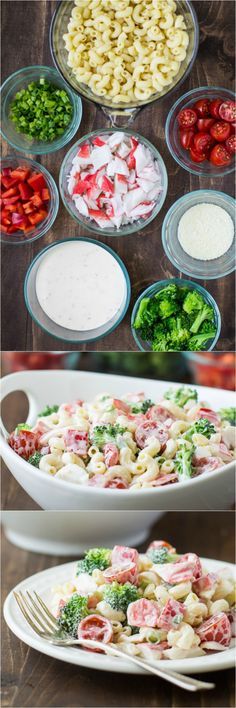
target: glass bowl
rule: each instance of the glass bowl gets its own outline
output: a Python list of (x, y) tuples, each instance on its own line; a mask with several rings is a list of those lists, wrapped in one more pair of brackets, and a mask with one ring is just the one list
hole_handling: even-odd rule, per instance
[(224, 353), (216, 352), (210, 354), (206, 352), (201, 353), (187, 352), (182, 352), (186, 358), (195, 383), (199, 385), (220, 388), (235, 391), (235, 374), (236, 370), (235, 365), (235, 353), (225, 352)]
[[(24, 67), (9, 76), (3, 84), (1, 90), (1, 102), (2, 106), (1, 111), (1, 131), (3, 136), (11, 146), (18, 150), (26, 153), (41, 154), (47, 154), (55, 151), (61, 148), (65, 145), (73, 138), (79, 127), (82, 116), (82, 103), (79, 97), (66, 84), (54, 67), (50, 67), (37, 65)], [(51, 83), (66, 91), (73, 106), (73, 117), (71, 122), (62, 135), (50, 142), (38, 141), (16, 131), (14, 124), (9, 117), (10, 106), (16, 93), (27, 86), (30, 82), (37, 81), (41, 78), (45, 78)]]
[(211, 190), (198, 190), (186, 194), (172, 204), (164, 219), (162, 227), (162, 242), (166, 255), (175, 267), (186, 275), (200, 279), (211, 279), (223, 277), (234, 271), (235, 267), (235, 236), (232, 244), (226, 253), (219, 257), (208, 261), (193, 258), (184, 251), (178, 239), (178, 228), (179, 222), (184, 213), (190, 208), (201, 203), (207, 203), (214, 204), (224, 209), (229, 214), (234, 224), (235, 210), (235, 202), (234, 198), (222, 192)]
[(68, 53), (64, 45), (63, 36), (66, 32), (74, 4), (73, 0), (62, 0), (58, 4), (51, 22), (50, 33), (50, 44), (51, 54), (56, 67), (69, 86), (80, 95), (86, 99), (99, 105), (105, 113), (110, 118), (112, 125), (120, 125), (127, 126), (137, 114), (140, 109), (162, 98), (180, 86), (190, 72), (197, 54), (199, 43), (199, 32), (197, 16), (193, 7), (192, 3), (187, 0), (177, 0), (177, 4), (179, 12), (184, 18), (189, 37), (189, 44), (187, 48), (186, 58), (181, 63), (178, 74), (174, 78), (172, 84), (163, 88), (162, 92), (153, 94), (148, 100), (133, 102), (129, 104), (125, 103), (114, 104), (112, 101), (97, 95), (85, 84), (78, 82), (67, 63)]
[(177, 120), (178, 113), (184, 108), (188, 108), (195, 102), (200, 99), (205, 98), (212, 100), (219, 97), (225, 100), (235, 100), (234, 93), (229, 90), (224, 88), (203, 86), (189, 91), (180, 97), (174, 104), (168, 114), (165, 126), (165, 135), (167, 145), (172, 156), (178, 164), (189, 172), (198, 176), (221, 177), (231, 172), (235, 169), (235, 160), (233, 156), (230, 164), (220, 167), (215, 166), (207, 160), (201, 163), (195, 163), (191, 160), (189, 151), (184, 149), (180, 144), (179, 133), (179, 128)]
[(142, 351), (152, 351), (151, 344), (143, 340), (136, 329), (133, 326), (140, 303), (144, 297), (153, 297), (155, 294), (168, 285), (173, 284), (180, 286), (187, 287), (191, 290), (196, 290), (213, 309), (214, 310), (215, 324), (217, 329), (216, 334), (213, 340), (210, 340), (210, 344), (206, 351), (210, 351), (214, 349), (219, 337), (221, 329), (221, 315), (217, 304), (210, 293), (204, 288), (198, 284), (188, 280), (177, 278), (171, 278), (160, 281), (158, 281), (144, 290), (135, 303), (133, 309), (131, 317), (131, 327), (133, 336), (138, 347)]
[(1, 242), (13, 245), (25, 244), (36, 240), (46, 234), (52, 226), (57, 216), (59, 205), (59, 196), (56, 184), (53, 178), (46, 168), (37, 162), (23, 156), (12, 155), (2, 159), (1, 162), (0, 169), (5, 168), (15, 168), (18, 166), (25, 166), (31, 169), (35, 172), (41, 173), (44, 177), (50, 192), (50, 203), (48, 212), (46, 218), (40, 223), (25, 234), (21, 229), (11, 234), (7, 234), (1, 230)]
[[(108, 135), (114, 133), (114, 129), (101, 129), (90, 133), (82, 138), (71, 147), (64, 159), (61, 166), (59, 178), (59, 186), (61, 197), (66, 208), (72, 217), (85, 228), (97, 234), (117, 236), (132, 234), (142, 229), (150, 223), (157, 215), (162, 207), (166, 197), (168, 185), (168, 177), (164, 161), (155, 146), (142, 136), (130, 130), (125, 130), (125, 134), (133, 136), (147, 147), (151, 152), (154, 158), (158, 161), (161, 177), (161, 182), (163, 189), (159, 196), (151, 213), (148, 218), (138, 218), (135, 222), (122, 226), (118, 229), (114, 226), (110, 228), (102, 228), (90, 219), (81, 215), (76, 208), (75, 204), (68, 190), (68, 183), (67, 179), (72, 167), (72, 162), (77, 153), (79, 146), (92, 140), (95, 136)], [(121, 128), (115, 132), (123, 132)]]
[[(53, 336), (57, 339), (72, 343), (81, 344), (91, 341), (95, 341), (112, 332), (120, 323), (124, 317), (129, 306), (131, 290), (129, 275), (123, 262), (117, 254), (109, 247), (95, 240), (84, 237), (79, 238), (63, 239), (52, 244), (41, 251), (32, 262), (26, 274), (24, 286), (24, 296), (27, 309), (35, 323), (48, 334)], [(38, 270), (45, 256), (52, 248), (56, 248), (64, 243), (75, 242), (80, 242), (82, 241), (90, 244), (94, 244), (100, 248), (106, 250), (118, 263), (122, 272), (124, 283), (124, 296), (120, 307), (112, 319), (95, 329), (86, 331), (78, 331), (70, 330), (55, 323), (43, 310), (38, 300), (36, 290), (36, 279)]]

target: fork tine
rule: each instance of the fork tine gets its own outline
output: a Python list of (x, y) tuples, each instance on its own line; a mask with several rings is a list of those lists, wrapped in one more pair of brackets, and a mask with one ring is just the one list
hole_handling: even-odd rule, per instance
[(53, 623), (47, 619), (49, 618), (42, 612), (41, 606), (37, 606), (39, 605), (35, 602), (35, 600), (32, 596), (29, 591), (25, 591), (27, 592), (27, 595), (32, 605), (35, 609), (39, 618), (40, 618), (44, 621), (47, 628), (49, 630), (53, 632), (55, 631), (55, 627), (56, 627), (55, 623), (51, 624)]
[(28, 610), (29, 611), (29, 615), (33, 617), (36, 621), (43, 631), (43, 632), (48, 631), (48, 627), (42, 621), (39, 615), (35, 613), (34, 608), (32, 608), (26, 596), (20, 591), (19, 594), (21, 598), (21, 599)]
[(13, 593), (16, 601), (21, 611), (27, 622), (34, 631), (40, 636), (42, 636), (42, 633), (40, 629), (35, 624), (32, 620), (30, 616), (26, 610), (18, 593), (15, 592)]
[(36, 596), (37, 600), (43, 609), (45, 613), (54, 625), (54, 628), (58, 629), (58, 623), (56, 619), (52, 613), (50, 611), (47, 606), (39, 595), (34, 590), (34, 595)]

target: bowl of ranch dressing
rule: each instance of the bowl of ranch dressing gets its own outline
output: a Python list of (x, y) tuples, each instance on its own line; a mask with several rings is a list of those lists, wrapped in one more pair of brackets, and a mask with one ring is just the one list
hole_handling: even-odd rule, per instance
[(44, 249), (32, 262), (27, 272), (24, 287), (25, 302), (32, 319), (47, 333), (61, 340), (73, 343), (84, 343), (101, 338), (117, 327), (125, 315), (130, 301), (130, 282), (128, 273), (121, 259), (111, 248), (97, 241), (88, 238), (80, 237), (57, 242)]

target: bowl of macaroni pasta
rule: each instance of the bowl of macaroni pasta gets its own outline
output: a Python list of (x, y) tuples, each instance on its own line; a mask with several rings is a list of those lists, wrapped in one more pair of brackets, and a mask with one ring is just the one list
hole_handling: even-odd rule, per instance
[(72, 88), (85, 98), (99, 104), (110, 117), (114, 124), (119, 119), (128, 124), (140, 108), (162, 97), (181, 84), (190, 71), (197, 54), (199, 38), (197, 18), (191, 3), (186, 0), (158, 0), (138, 3), (133, 0), (111, 1), (109, 5), (100, 0), (96, 2), (84, 0), (63, 1), (56, 10), (50, 27), (50, 46), (54, 63), (63, 77)]

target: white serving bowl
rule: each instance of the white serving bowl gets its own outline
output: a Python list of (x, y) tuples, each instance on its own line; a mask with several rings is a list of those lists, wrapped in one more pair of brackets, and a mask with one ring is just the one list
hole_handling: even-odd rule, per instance
[[(25, 460), (18, 456), (9, 446), (7, 442), (8, 433), (1, 423), (3, 433), (0, 437), (2, 457), (15, 478), (25, 490), (43, 509), (52, 510), (163, 510), (192, 510), (227, 509), (234, 503), (234, 476), (235, 466), (234, 462), (215, 470), (184, 482), (168, 485), (161, 488), (148, 488), (137, 490), (118, 490), (78, 485), (48, 476), (36, 468), (32, 469)], [(180, 386), (169, 382), (139, 378), (79, 371), (26, 371), (12, 374), (2, 379), (2, 398), (14, 391), (24, 391), (29, 401), (29, 412), (26, 423), (33, 425), (39, 412), (46, 405), (58, 404), (78, 398), (92, 400), (98, 393), (110, 393), (120, 397), (128, 392), (144, 391), (148, 398), (158, 401), (169, 386)], [(195, 386), (198, 391), (199, 399), (208, 403), (215, 409), (234, 406), (234, 393), (220, 389)]]
[(143, 511), (138, 514), (126, 511), (115, 514), (111, 511), (104, 514), (97, 512), (62, 511), (60, 514), (40, 511), (36, 513), (32, 511), (2, 511), (1, 518), (7, 540), (19, 547), (34, 552), (61, 556), (82, 554), (96, 543), (98, 547), (112, 547), (117, 544), (124, 545), (136, 546), (145, 541), (149, 534), (151, 527), (164, 513), (153, 511)]

